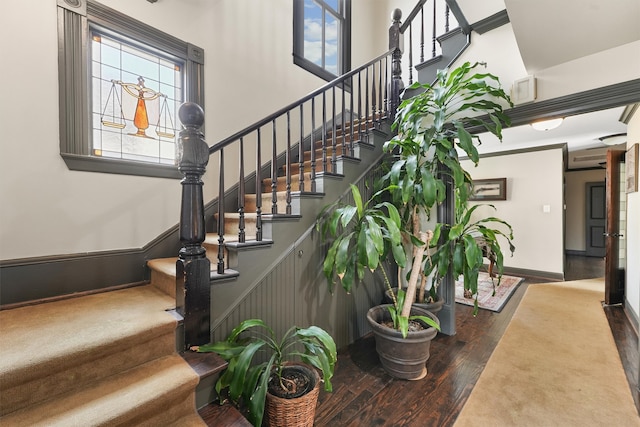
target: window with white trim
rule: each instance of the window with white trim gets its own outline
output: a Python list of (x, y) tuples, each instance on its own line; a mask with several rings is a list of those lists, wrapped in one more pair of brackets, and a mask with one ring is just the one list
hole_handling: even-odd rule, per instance
[(191, 101), (203, 105), (204, 97), (202, 78), (204, 53), (201, 49), (93, 1), (79, 0), (58, 0), (59, 41), (60, 143), (61, 155), (70, 169), (77, 170), (136, 175), (180, 178), (175, 163), (175, 146), (178, 135), (177, 109), (183, 101)]

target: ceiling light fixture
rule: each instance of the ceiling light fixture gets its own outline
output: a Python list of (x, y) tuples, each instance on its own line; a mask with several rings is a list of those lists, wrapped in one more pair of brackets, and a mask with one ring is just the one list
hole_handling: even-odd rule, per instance
[(627, 134), (625, 133), (620, 133), (618, 134), (614, 134), (598, 138), (604, 144), (609, 146), (616, 145), (624, 143), (626, 143), (627, 138)]
[(540, 131), (546, 131), (554, 129), (558, 127), (562, 124), (564, 118), (557, 118), (553, 119), (545, 120), (534, 122), (530, 124), (533, 129)]

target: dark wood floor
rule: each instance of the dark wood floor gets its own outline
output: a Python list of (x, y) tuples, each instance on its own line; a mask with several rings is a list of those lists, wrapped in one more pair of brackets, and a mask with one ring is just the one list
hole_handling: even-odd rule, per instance
[[(405, 381), (393, 379), (384, 372), (377, 358), (373, 337), (369, 336), (358, 341), (340, 353), (336, 368), (333, 393), (321, 393), (316, 415), (316, 426), (449, 426), (453, 424), (494, 349), (504, 332), (527, 287), (532, 283), (540, 283), (544, 281), (536, 278), (526, 278), (499, 314), (481, 309), (476, 318), (472, 317), (472, 308), (457, 304), (456, 309), (457, 334), (453, 336), (439, 334), (432, 343), (427, 378), (420, 381)], [(637, 382), (638, 374), (638, 338), (621, 305), (605, 308), (636, 404), (639, 405)], [(604, 270), (598, 258), (569, 257), (567, 264), (567, 280), (604, 276)]]

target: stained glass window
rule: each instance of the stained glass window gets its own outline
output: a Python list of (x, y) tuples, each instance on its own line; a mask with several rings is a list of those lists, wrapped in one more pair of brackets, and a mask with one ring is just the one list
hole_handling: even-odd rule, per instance
[(176, 111), (185, 100), (204, 106), (204, 52), (201, 48), (176, 38), (153, 27), (94, 1), (58, 0), (59, 47), (60, 153), (69, 169), (74, 170), (172, 178), (182, 178), (175, 164), (175, 149), (179, 123)]
[(182, 76), (183, 63), (167, 55), (159, 55), (103, 34), (98, 31), (91, 32), (92, 107), (92, 155), (157, 163), (173, 164), (175, 157), (175, 141), (177, 136), (176, 121), (177, 108), (183, 101)]

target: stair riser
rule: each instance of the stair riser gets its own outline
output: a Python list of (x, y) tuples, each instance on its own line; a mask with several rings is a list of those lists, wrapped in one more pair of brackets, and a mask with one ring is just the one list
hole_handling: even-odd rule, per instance
[[(0, 395), (0, 410), (2, 415), (54, 398), (59, 394), (72, 392), (109, 376), (116, 372), (125, 371), (134, 367), (148, 362), (156, 358), (166, 356), (175, 352), (175, 335), (174, 328), (168, 328), (163, 335), (140, 336), (119, 344), (111, 344), (111, 348), (106, 347), (103, 352), (97, 353), (95, 358), (63, 370), (57, 368), (58, 363), (50, 362), (51, 368), (42, 370), (49, 375), (44, 374), (23, 383), (17, 384), (10, 388), (5, 388), (6, 384), (3, 380), (3, 389)], [(82, 358), (69, 355), (64, 359), (71, 360), (78, 360)]]
[[(75, 393), (67, 393), (41, 403), (40, 405), (13, 412), (2, 419), (3, 425), (20, 426), (45, 425), (49, 426), (92, 425), (127, 426), (132, 425), (170, 425), (190, 412), (195, 411), (194, 397), (193, 393), (198, 381), (198, 377), (180, 356), (174, 354), (151, 361), (124, 371), (114, 371), (112, 376), (90, 384)], [(159, 424), (157, 422), (158, 417), (165, 420)], [(155, 417), (154, 423), (146, 422)]]
[[(291, 163), (291, 172), (292, 176), (300, 173), (300, 167), (299, 163)], [(316, 160), (315, 172), (317, 173), (324, 172), (322, 162), (317, 159)], [(309, 173), (312, 169), (310, 160), (304, 161), (304, 173)], [(334, 172), (332, 162), (331, 164), (330, 159), (328, 159), (326, 172)], [(285, 164), (282, 169), (284, 174), (286, 174), (287, 168)]]
[[(263, 193), (261, 196), (262, 203), (261, 206), (261, 211), (264, 215), (272, 212), (272, 202), (273, 196), (270, 190), (267, 194)], [(245, 213), (256, 213), (256, 194), (250, 194), (245, 196)], [(286, 213), (286, 193), (278, 193), (277, 196), (277, 203), (276, 203), (278, 212)]]
[[(305, 173), (304, 178), (304, 190), (300, 188), (300, 184), (299, 175), (292, 175), (290, 178), (290, 191), (294, 192), (299, 191), (310, 191), (311, 187), (311, 173)], [(277, 178), (276, 185), (276, 191), (279, 192), (287, 191), (287, 180), (286, 176), (281, 176)], [(267, 179), (263, 180), (263, 193), (272, 193), (272, 178)]]
[[(323, 154), (323, 149), (316, 149), (315, 154), (316, 163), (320, 165), (322, 164)], [(332, 156), (333, 150), (333, 146), (328, 146), (326, 150), (327, 154), (327, 160), (329, 161)], [(336, 157), (344, 154), (343, 148), (340, 144), (336, 148)], [(311, 161), (311, 151), (305, 151), (304, 156), (304, 161)]]

